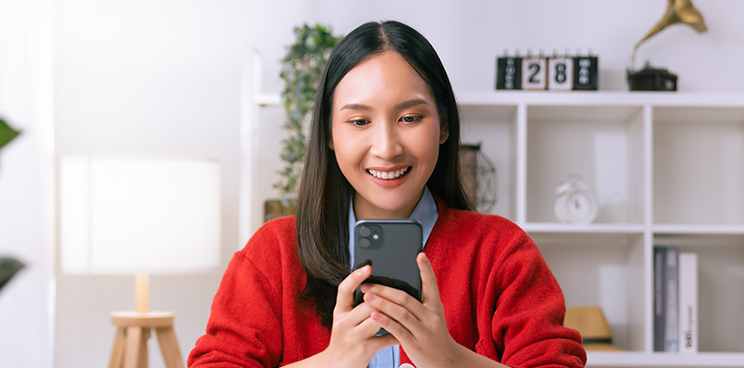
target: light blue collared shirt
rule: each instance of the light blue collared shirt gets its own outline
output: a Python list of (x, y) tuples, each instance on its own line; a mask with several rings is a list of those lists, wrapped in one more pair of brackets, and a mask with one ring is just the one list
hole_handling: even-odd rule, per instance
[[(434, 225), (438, 217), (438, 212), (436, 203), (429, 189), (425, 185), (423, 195), (409, 218), (421, 222), (423, 233), (423, 240), (422, 251), (425, 246)], [(367, 368), (396, 368), (400, 365), (399, 345), (395, 345), (388, 348), (380, 350), (374, 355)], [(351, 267), (353, 270), (354, 250), (354, 236), (353, 236), (356, 219), (353, 208), (353, 197), (350, 202), (349, 215), (349, 233), (350, 237), (349, 244), (351, 260)]]

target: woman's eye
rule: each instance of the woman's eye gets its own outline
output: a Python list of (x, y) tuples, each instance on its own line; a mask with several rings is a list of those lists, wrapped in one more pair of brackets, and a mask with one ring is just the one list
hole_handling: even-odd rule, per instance
[(368, 120), (360, 119), (356, 119), (358, 120), (352, 120), (348, 122), (356, 126), (363, 126), (368, 124), (369, 122)]
[(419, 116), (405, 116), (401, 118), (402, 121), (408, 123), (412, 123), (421, 120), (421, 117)]

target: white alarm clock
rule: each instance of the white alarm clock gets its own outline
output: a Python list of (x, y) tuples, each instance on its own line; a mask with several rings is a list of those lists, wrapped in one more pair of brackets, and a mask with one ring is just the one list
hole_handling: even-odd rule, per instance
[(556, 196), (553, 205), (554, 216), (559, 223), (589, 224), (596, 219), (598, 212), (598, 200), (586, 182), (579, 176), (573, 175), (569, 175), (561, 181), (556, 190)]

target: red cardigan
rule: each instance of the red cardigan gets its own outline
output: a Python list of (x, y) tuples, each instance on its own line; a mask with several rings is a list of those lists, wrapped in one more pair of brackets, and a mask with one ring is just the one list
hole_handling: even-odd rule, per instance
[[(541, 367), (554, 366), (583, 367), (587, 359), (578, 331), (562, 327), (565, 310), (564, 299), (560, 288), (534, 243), (518, 226), (501, 217), (451, 209), (438, 199), (439, 216), (430, 234), (425, 250), (436, 275), (449, 332), (456, 342), (480, 354), (512, 367)], [(188, 358), (188, 367), (276, 367), (301, 360), (323, 351), (329, 345), (330, 333), (317, 322), (314, 310), (303, 309), (297, 301), (306, 279), (299, 261), (296, 246), (295, 217), (285, 217), (268, 222), (255, 233), (244, 248), (235, 254), (227, 269), (214, 299), (205, 335), (198, 339)], [(412, 364), (401, 348), (400, 363)]]

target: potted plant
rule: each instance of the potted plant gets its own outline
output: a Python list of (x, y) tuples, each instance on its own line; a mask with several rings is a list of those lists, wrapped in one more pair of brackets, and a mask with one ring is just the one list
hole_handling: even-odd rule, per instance
[[(22, 263), (12, 258), (0, 258), (0, 289), (2, 289), (19, 270), (25, 266)], [(13, 129), (2, 119), (0, 119), (0, 150), (18, 136), (20, 132)]]
[(281, 98), (286, 114), (286, 120), (283, 127), (289, 135), (282, 142), (281, 158), (284, 163), (284, 168), (279, 173), (281, 177), (274, 185), (280, 192), (280, 199), (265, 201), (264, 221), (279, 217), (293, 214), (300, 176), (304, 162), (306, 147), (306, 126), (312, 112), (315, 97), (323, 70), (331, 52), (341, 38), (332, 35), (332, 27), (318, 24), (312, 27), (305, 24), (294, 29), (295, 43), (287, 47), (287, 53), (283, 60), (280, 76), (285, 81), (285, 87), (281, 94)]

